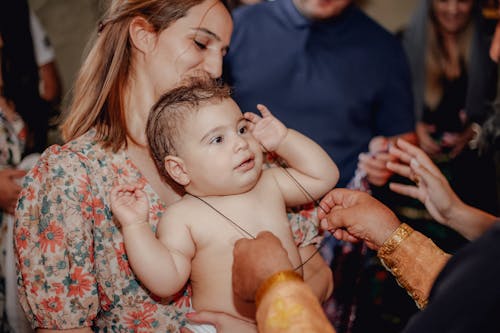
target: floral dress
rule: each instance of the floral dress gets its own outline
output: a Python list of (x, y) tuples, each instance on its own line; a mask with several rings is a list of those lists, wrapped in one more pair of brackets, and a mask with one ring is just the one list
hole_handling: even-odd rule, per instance
[[(0, 106), (0, 170), (8, 168), (15, 168), (20, 162), (26, 138), (26, 127), (21, 117), (15, 114), (12, 120), (8, 120), (4, 111)], [(9, 269), (10, 265), (7, 265), (7, 252), (11, 253), (13, 251), (7, 251), (7, 246), (13, 242), (9, 238), (9, 231), (13, 226), (11, 224), (9, 229), (9, 218), (12, 224), (12, 216), (6, 214), (0, 209), (0, 332), (9, 332), (9, 327), (5, 310), (7, 296), (6, 293), (6, 277), (9, 273), (13, 274)]]
[[(113, 218), (108, 199), (111, 188), (117, 184), (142, 182), (150, 202), (149, 220), (153, 232), (166, 207), (123, 150), (113, 153), (104, 149), (94, 138), (96, 131), (92, 130), (81, 137), (62, 146), (52, 146), (45, 151), (38, 163), (25, 178), (24, 188), (21, 194), (16, 214), (15, 243), (20, 271), (18, 275), (18, 285), (21, 303), (34, 327), (57, 329), (66, 329), (90, 326), (96, 331), (111, 332), (176, 332), (186, 323), (185, 314), (190, 308), (190, 287), (186, 288), (170, 299), (160, 299), (151, 294), (140, 284), (129, 265), (119, 225)], [(297, 242), (305, 244), (309, 241), (303, 235), (313, 235), (308, 225), (294, 227), (294, 234), (304, 237)], [(305, 221), (306, 215), (299, 215), (294, 221)]]

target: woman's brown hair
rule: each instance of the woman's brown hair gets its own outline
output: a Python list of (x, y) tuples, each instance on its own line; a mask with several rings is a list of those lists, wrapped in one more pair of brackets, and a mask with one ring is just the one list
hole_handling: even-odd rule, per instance
[(68, 114), (61, 127), (64, 140), (71, 140), (83, 134), (93, 127), (97, 130), (96, 138), (103, 143), (104, 147), (111, 147), (114, 152), (126, 143), (127, 129), (124, 112), (124, 90), (130, 73), (131, 45), (128, 28), (134, 17), (143, 17), (149, 22), (156, 33), (160, 33), (175, 21), (185, 16), (190, 8), (201, 3), (206, 0), (112, 0), (109, 8), (99, 25), (97, 38), (79, 72), (74, 88), (73, 100)]

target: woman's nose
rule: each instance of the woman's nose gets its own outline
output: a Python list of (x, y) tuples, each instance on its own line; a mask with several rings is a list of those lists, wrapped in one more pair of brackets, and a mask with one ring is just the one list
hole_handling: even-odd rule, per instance
[(216, 79), (221, 77), (222, 73), (222, 56), (219, 52), (214, 52), (208, 55), (207, 55), (204, 61), (203, 68), (209, 75), (211, 78)]

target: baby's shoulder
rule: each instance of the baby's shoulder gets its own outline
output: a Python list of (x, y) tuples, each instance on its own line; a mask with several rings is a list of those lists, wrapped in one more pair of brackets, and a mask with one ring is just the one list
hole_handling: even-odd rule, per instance
[(168, 206), (164, 214), (164, 218), (169, 219), (174, 219), (177, 221), (186, 221), (190, 220), (194, 217), (198, 216), (200, 213), (196, 206), (198, 203), (195, 198), (185, 195), (184, 197)]

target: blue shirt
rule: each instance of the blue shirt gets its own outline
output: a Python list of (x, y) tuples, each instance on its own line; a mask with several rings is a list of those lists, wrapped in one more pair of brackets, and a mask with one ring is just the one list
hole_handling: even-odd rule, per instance
[(269, 107), (272, 113), (286, 125), (299, 131), (313, 139), (326, 150), (339, 167), (341, 176), (338, 186), (345, 186), (354, 173), (359, 153), (367, 150), (370, 139), (377, 135), (391, 136), (415, 130), (410, 74), (403, 50), (397, 39), (368, 17), (354, 5), (348, 6), (341, 15), (330, 20), (318, 22), (310, 21), (301, 15), (290, 0), (279, 0), (238, 8), (234, 13), (234, 30), (230, 51), (224, 60), (226, 80), (234, 87), (234, 97), (243, 112), (250, 111), (256, 112), (256, 104), (261, 103)]

